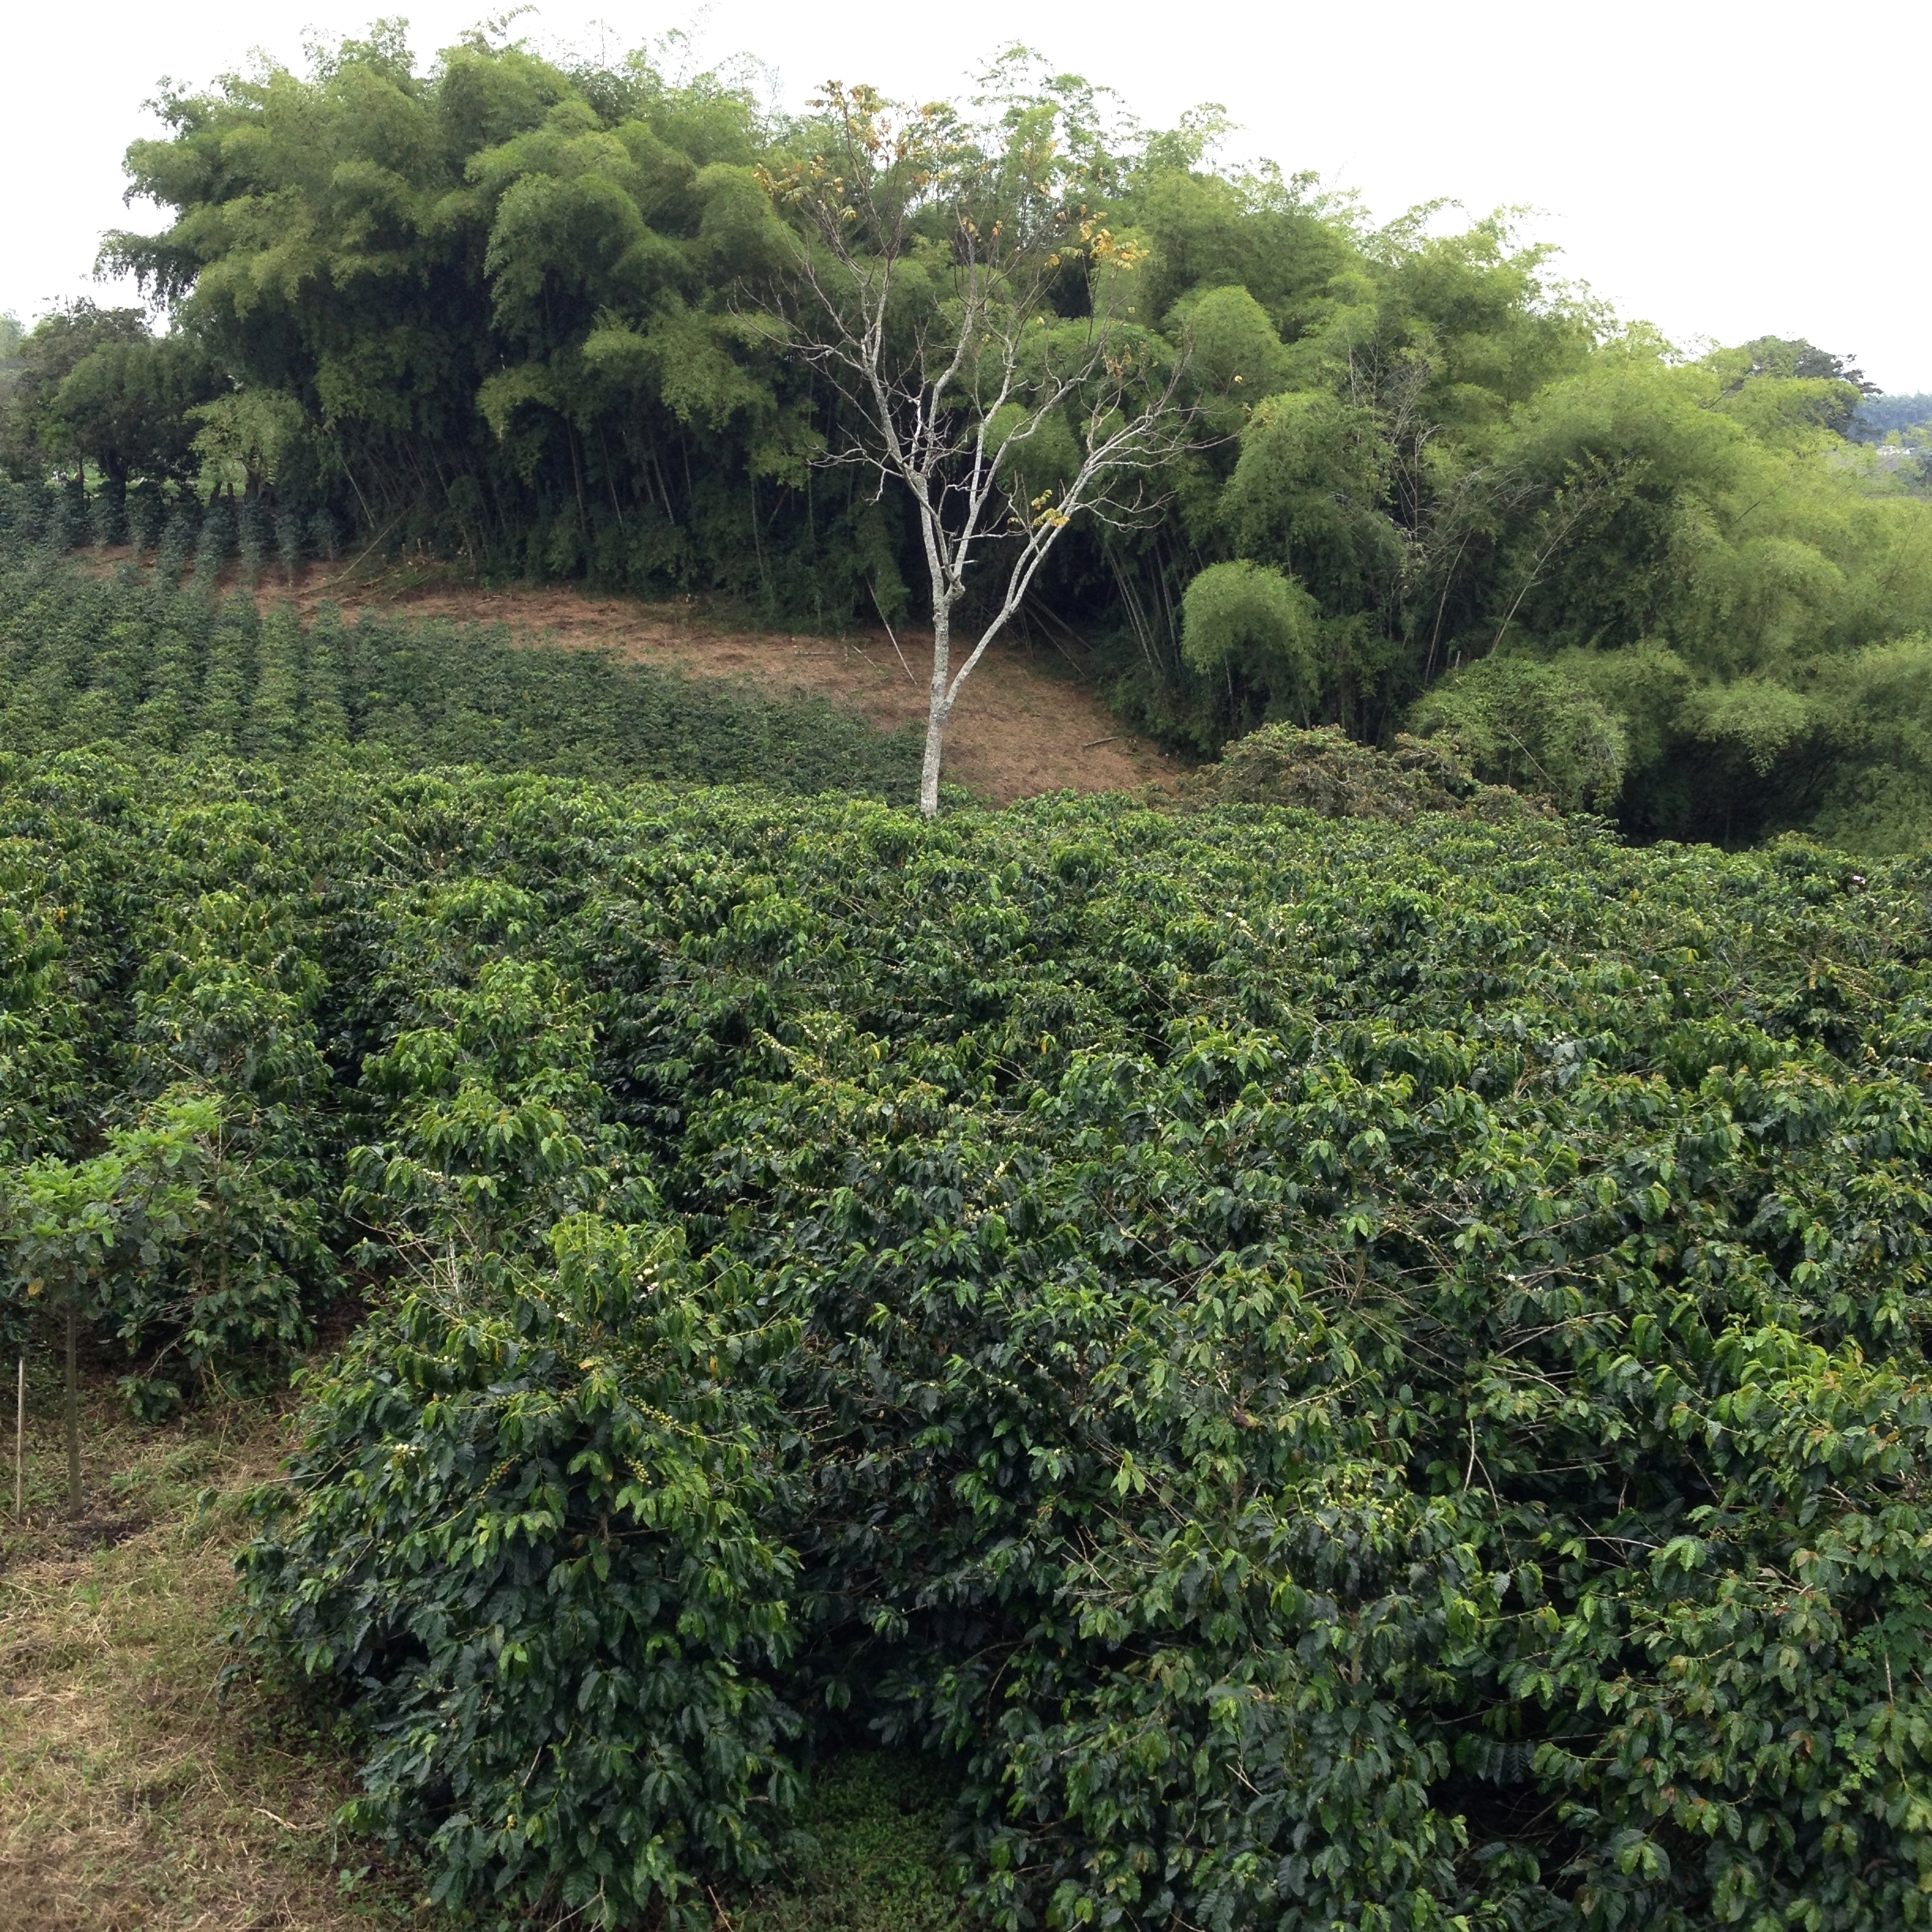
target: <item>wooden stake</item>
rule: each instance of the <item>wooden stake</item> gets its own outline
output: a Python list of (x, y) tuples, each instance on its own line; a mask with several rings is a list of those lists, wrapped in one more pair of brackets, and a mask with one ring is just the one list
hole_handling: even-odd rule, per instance
[(26, 1380), (24, 1352), (18, 1359), (17, 1374), (16, 1450), (16, 1515), (17, 1522), (24, 1518), (24, 1402)]
[(77, 1310), (70, 1306), (66, 1313), (66, 1428), (69, 1474), (70, 1517), (77, 1520), (81, 1514), (81, 1477), (78, 1431)]

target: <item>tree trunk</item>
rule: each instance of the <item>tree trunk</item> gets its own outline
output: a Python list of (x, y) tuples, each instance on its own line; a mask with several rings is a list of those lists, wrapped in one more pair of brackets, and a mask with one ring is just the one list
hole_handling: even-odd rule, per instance
[(69, 1516), (77, 1519), (81, 1513), (82, 1503), (78, 1423), (77, 1336), (79, 1323), (77, 1309), (69, 1306), (66, 1316), (66, 1369), (65, 1422), (69, 1477)]
[(943, 603), (937, 606), (934, 619), (934, 654), (929, 689), (928, 719), (921, 778), (919, 809), (927, 818), (935, 817), (938, 808), (938, 792), (944, 733), (951, 707), (948, 691), (949, 664), (949, 609)]

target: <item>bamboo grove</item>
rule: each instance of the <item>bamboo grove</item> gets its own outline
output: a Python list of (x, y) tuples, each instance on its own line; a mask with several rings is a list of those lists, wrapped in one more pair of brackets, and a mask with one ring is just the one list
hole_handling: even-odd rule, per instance
[[(1047, 301), (1057, 328), (1091, 314), (1102, 282), (1149, 366), (1183, 369), (1192, 424), (1132, 526), (1077, 519), (1035, 584), (1025, 620), (1038, 633), (1069, 627), (1101, 650), (1122, 713), (1197, 755), (1265, 720), (1338, 724), (1368, 743), (1406, 728), (1455, 737), (1485, 777), (1614, 814), (1628, 833), (1741, 843), (1795, 827), (1867, 851), (1913, 845), (1932, 814), (1932, 512), (1913, 465), (1883, 471), (1849, 429), (1861, 384), (1840, 358), (1773, 339), (1687, 360), (1556, 279), (1553, 262), (1496, 218), (1450, 233), (1439, 210), (1378, 227), (1301, 178), (1218, 161), (1223, 125), (1208, 110), (1163, 132), (1138, 128), (1105, 94), (1017, 54), (994, 65), (965, 117), (988, 156), (1047, 156), (1058, 205), (1081, 215)], [(259, 557), (424, 549), (490, 575), (581, 578), (653, 595), (699, 588), (825, 627), (921, 615), (924, 568), (906, 501), (833, 460), (855, 431), (797, 326), (794, 286), (811, 238), (776, 185), (811, 177), (837, 133), (824, 118), (775, 115), (724, 74), (674, 83), (645, 58), (573, 66), (479, 32), (421, 66), (391, 25), (318, 54), (305, 73), (269, 66), (163, 96), (167, 133), (129, 151), (129, 186), (167, 212), (158, 230), (109, 237), (105, 263), (133, 274), (171, 323), (157, 336), (136, 312), (80, 306), (47, 318), (19, 347), (1, 437), (8, 463), (72, 539), (143, 534)], [(911, 339), (951, 298), (943, 223), (895, 268), (894, 324)], [(1077, 454), (1078, 414), (1032, 447), (1046, 497)]]

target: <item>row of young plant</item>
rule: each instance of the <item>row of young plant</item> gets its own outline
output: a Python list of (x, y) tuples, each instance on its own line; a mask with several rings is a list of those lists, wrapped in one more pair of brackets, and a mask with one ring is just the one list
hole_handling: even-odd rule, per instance
[(90, 578), (34, 549), (0, 549), (0, 743), (18, 752), (123, 743), (152, 751), (286, 760), (354, 749), (366, 758), (713, 783), (743, 782), (910, 799), (915, 788), (919, 747), (908, 733), (887, 734), (822, 700), (770, 700), (751, 691), (623, 664), (605, 653), (517, 647), (500, 627), (402, 621), (365, 610), (351, 623), (328, 605), (306, 620), (287, 602), (263, 612), (245, 590), (222, 597), (127, 568)]
[(994, 1925), (1851, 1928), (1919, 1923), (1932, 1868), (1928, 1585), (1928, 873), (1919, 860), (1852, 867), (1800, 842), (1751, 856), (1621, 847), (1582, 822), (1348, 823), (1239, 806), (1180, 818), (1095, 800), (921, 822), (875, 802), (605, 788), (551, 777), (236, 766), (69, 754), (0, 766), (8, 1320), (58, 1303), (125, 1335), (137, 1398), (157, 1407), (206, 1376), (269, 1372), (347, 1283), (369, 1318), (307, 1382), (301, 1447), (243, 1563), (251, 1653), (346, 1708), (365, 1754), (359, 1823), (422, 1844), (440, 1898), (569, 1911), (587, 1923), (711, 1923), (713, 1889), (766, 1870), (815, 1761), (867, 1739), (927, 1752), (955, 1783), (961, 1885)]
[(173, 586), (189, 567), (197, 582), (215, 582), (230, 565), (238, 564), (245, 582), (255, 582), (272, 566), (290, 582), (309, 560), (334, 564), (342, 556), (342, 532), (329, 509), (271, 505), (259, 493), (213, 498), (204, 505), (191, 489), (141, 479), (126, 487), (109, 477), (88, 489), (84, 477), (32, 485), (0, 477), (0, 537), (11, 551), (32, 546), (53, 557), (84, 546), (103, 552), (125, 545), (135, 562), (148, 561), (158, 577)]

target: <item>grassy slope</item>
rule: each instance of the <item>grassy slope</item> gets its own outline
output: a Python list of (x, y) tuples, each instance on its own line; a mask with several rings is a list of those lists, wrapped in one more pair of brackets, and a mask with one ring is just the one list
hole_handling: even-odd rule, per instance
[[(69, 1524), (55, 1373), (43, 1357), (29, 1385), (24, 1519), (13, 1517), (10, 1428), (0, 1541), (0, 1924), (49, 1932), (198, 1932), (286, 1926), (313, 1932), (452, 1923), (425, 1904), (414, 1867), (337, 1831), (332, 1814), (350, 1791), (350, 1754), (255, 1683), (217, 1687), (227, 1653), (220, 1634), (231, 1602), (230, 1556), (248, 1529), (242, 1497), (273, 1473), (286, 1436), (284, 1413), (267, 1403), (225, 1402), (159, 1428), (129, 1421), (106, 1373), (91, 1388), (83, 1428), (87, 1515)], [(880, 1753), (822, 1766), (803, 1821), (810, 1836), (784, 1879), (747, 1897), (715, 1898), (716, 1923), (726, 1932), (949, 1932), (958, 1923), (946, 1877), (942, 1793), (919, 1760)]]
[(309, 1932), (410, 1923), (411, 1885), (365, 1848), (342, 1843), (329, 1820), (347, 1790), (340, 1750), (280, 1716), (249, 1686), (218, 1697), (231, 1551), (244, 1528), (240, 1496), (271, 1471), (283, 1438), (281, 1416), (262, 1405), (223, 1404), (163, 1428), (128, 1421), (106, 1380), (89, 1401), (83, 1444), (89, 1511), (77, 1526), (65, 1517), (65, 1466), (54, 1374), (45, 1362), (29, 1394), (25, 1519), (7, 1518), (0, 1555), (0, 1890), (13, 1923), (51, 1932), (160, 1932), (160, 1928), (294, 1925)]

